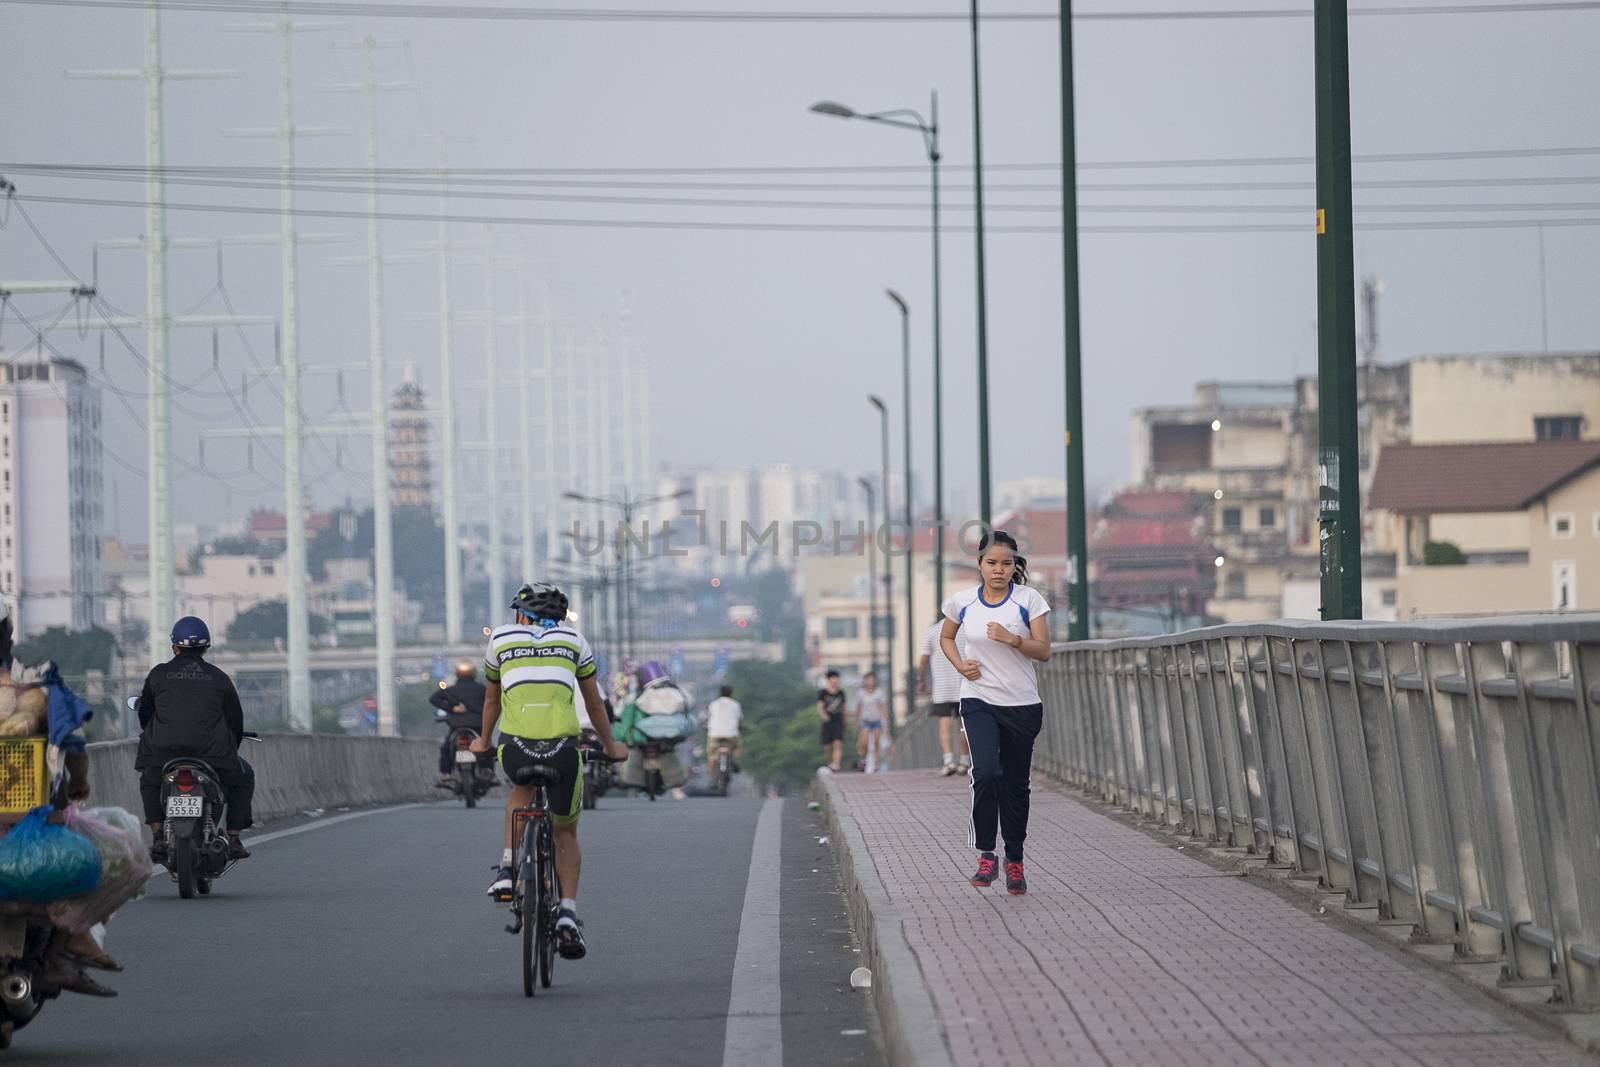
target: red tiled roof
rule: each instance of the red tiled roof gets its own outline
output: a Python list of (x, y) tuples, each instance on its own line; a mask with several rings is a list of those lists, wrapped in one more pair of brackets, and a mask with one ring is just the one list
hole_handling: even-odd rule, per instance
[(1572, 478), (1600, 464), (1600, 441), (1558, 441), (1550, 442), (1492, 442), (1430, 445), (1392, 444), (1382, 450), (1370, 495), (1370, 507), (1415, 514), (1521, 511)]

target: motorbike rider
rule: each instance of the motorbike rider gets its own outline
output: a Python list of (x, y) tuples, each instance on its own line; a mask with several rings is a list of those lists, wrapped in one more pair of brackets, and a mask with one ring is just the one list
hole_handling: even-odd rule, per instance
[(737, 770), (737, 758), (741, 753), (741, 738), (742, 706), (733, 697), (732, 686), (722, 685), (717, 698), (709, 702), (706, 711), (707, 738), (706, 759), (708, 778), (713, 778), (719, 749), (726, 746), (730, 751), (730, 770)]
[[(493, 630), (486, 651), (486, 692), (480, 737), (471, 745), (474, 751), (487, 753), (497, 724), (501, 727), (500, 762), (508, 777), (530, 763), (541, 763), (559, 772), (560, 781), (546, 787), (560, 894), (556, 932), (558, 950), (565, 959), (581, 959), (587, 952), (575, 907), (582, 859), (576, 834), (582, 799), (582, 761), (577, 742), (581, 732), (574, 701), (575, 691), (581, 694), (583, 705), (607, 755), (618, 760), (626, 758), (627, 748), (614, 740), (597, 682), (595, 657), (585, 637), (566, 621), (569, 600), (555, 585), (522, 585), (511, 603), (516, 622)], [(488, 895), (497, 899), (511, 892), (513, 883), (514, 811), (532, 804), (533, 787), (514, 785), (508, 792), (505, 822), (505, 847)]]
[(430, 704), (446, 713), (442, 721), (447, 727), (446, 736), (440, 747), (439, 766), (442, 786), (453, 784), (454, 760), (450, 735), (458, 728), (469, 727), (475, 730), (481, 726), (486, 687), (477, 681), (475, 663), (469, 659), (462, 659), (455, 667), (456, 682), (440, 689), (430, 696)]
[(214, 770), (226, 801), (228, 856), (236, 861), (250, 856), (240, 840), (240, 832), (252, 825), (251, 808), (255, 779), (252, 767), (238, 754), (244, 731), (242, 707), (236, 690), (227, 673), (203, 659), (211, 642), (207, 625), (197, 617), (187, 616), (175, 622), (171, 635), (173, 659), (152, 669), (144, 684), (137, 710), (141, 731), (135, 765), (140, 772), (140, 790), (146, 820), (155, 835), (151, 850), (152, 861), (164, 864), (167, 859), (160, 803), (162, 768), (170, 760), (182, 757), (202, 759)]

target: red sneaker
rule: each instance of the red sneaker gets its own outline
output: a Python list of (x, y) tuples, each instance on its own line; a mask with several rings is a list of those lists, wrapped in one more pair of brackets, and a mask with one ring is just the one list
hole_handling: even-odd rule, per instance
[(992, 853), (984, 853), (979, 856), (978, 870), (970, 879), (971, 885), (981, 888), (986, 888), (994, 882), (998, 874), (998, 858)]
[(1027, 890), (1022, 861), (1010, 861), (1005, 864), (1006, 886), (1008, 893), (1012, 895), (1025, 895)]

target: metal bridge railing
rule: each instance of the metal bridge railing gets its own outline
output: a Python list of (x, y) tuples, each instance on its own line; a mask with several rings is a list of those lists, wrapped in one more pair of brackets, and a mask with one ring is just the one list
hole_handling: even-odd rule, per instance
[(1209, 842), (1245, 849), (1344, 891), (1350, 907), (1376, 907), (1381, 918), (1412, 923), (1419, 938), (1453, 943), (1460, 958), (1500, 959), (1504, 983), (1552, 987), (1553, 1001), (1588, 1008), (1600, 1008), (1600, 614), (1408, 623), (1278, 623), (1222, 626), (1160, 637), (1061, 645), (1040, 672), (1047, 719), (1034, 759), (1038, 770)]

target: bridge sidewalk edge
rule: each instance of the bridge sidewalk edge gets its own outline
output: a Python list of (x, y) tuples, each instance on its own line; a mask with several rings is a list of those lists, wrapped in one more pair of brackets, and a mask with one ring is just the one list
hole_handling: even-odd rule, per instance
[(878, 1014), (888, 1061), (898, 1067), (949, 1067), (953, 1062), (946, 1031), (937, 1013), (920, 964), (904, 934), (902, 917), (880, 878), (843, 792), (826, 776), (818, 776), (815, 789), (824, 806), (832, 844), (837, 855), (851, 917), (861, 939), (865, 965), (872, 971), (872, 994)]

